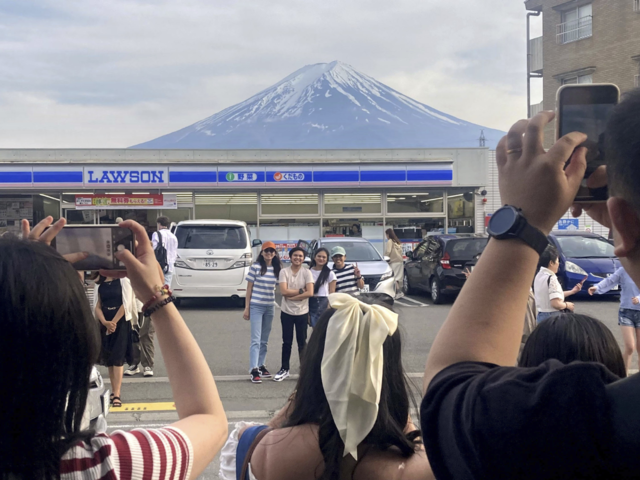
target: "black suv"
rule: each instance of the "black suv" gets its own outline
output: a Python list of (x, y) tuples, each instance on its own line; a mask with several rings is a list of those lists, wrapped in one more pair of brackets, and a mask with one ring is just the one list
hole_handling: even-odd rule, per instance
[(470, 235), (434, 235), (426, 238), (411, 252), (409, 252), (405, 268), (403, 288), (405, 294), (418, 290), (429, 292), (434, 303), (439, 304), (443, 302), (445, 293), (458, 293), (467, 279), (463, 272), (468, 263), (473, 265), (486, 246), (489, 238)]

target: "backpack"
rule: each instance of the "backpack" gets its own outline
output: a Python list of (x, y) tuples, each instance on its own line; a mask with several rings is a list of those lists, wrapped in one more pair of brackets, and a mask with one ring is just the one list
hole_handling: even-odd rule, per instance
[(169, 267), (167, 257), (167, 251), (164, 245), (163, 241), (163, 237), (160, 230), (157, 230), (158, 240), (159, 238), (158, 244), (154, 250), (155, 256), (159, 264), (162, 269), (163, 273), (168, 273)]

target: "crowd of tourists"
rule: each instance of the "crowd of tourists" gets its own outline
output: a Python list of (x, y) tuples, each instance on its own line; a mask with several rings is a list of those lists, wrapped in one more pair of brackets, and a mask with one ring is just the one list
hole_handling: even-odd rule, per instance
[[(294, 392), (268, 425), (237, 424), (231, 431), (211, 372), (197, 343), (165, 287), (167, 270), (160, 265), (144, 228), (130, 219), (119, 225), (134, 232), (138, 245), (135, 256), (125, 249), (116, 255), (127, 271), (104, 271), (93, 309), (72, 265), (84, 255), (60, 256), (49, 244), (66, 223), (49, 217), (31, 228), (23, 221), (23, 239), (0, 238), (0, 303), (3, 307), (0, 359), (6, 391), (0, 405), (0, 469), (2, 478), (30, 479), (41, 478), (197, 478), (221, 450), (221, 477), (259, 480), (306, 479), (513, 479), (632, 478), (639, 475), (640, 376), (627, 376), (631, 353), (638, 345), (640, 264), (640, 94), (639, 90), (629, 93), (614, 110), (607, 127), (607, 163), (587, 179), (591, 187), (609, 186), (608, 203), (572, 204), (586, 169), (584, 134), (572, 132), (559, 139), (547, 152), (543, 147), (543, 131), (554, 115), (547, 111), (515, 124), (496, 149), (504, 220), (493, 235), (430, 348), (424, 374), (421, 404), (416, 407), (402, 367), (402, 338), (392, 300), (358, 293), (364, 279), (341, 247), (316, 252), (311, 269), (303, 268), (304, 250), (293, 248), (290, 267), (283, 268), (271, 242), (264, 243), (259, 260), (249, 273), (250, 292), (244, 316), (251, 322), (250, 372), (254, 382), (270, 375), (265, 364), (267, 341), (274, 314), (274, 289), (281, 289), (282, 361), (274, 380), (287, 378), (294, 331), (302, 368)], [(103, 433), (90, 430), (82, 423), (92, 366), (101, 359), (118, 376), (131, 351), (125, 337), (140, 309), (153, 323), (171, 386), (179, 421), (165, 427)], [(624, 357), (609, 330), (598, 319), (576, 314), (567, 298), (583, 286), (564, 292), (555, 278), (557, 253), (546, 247), (546, 236), (570, 207), (577, 217), (584, 210), (596, 221), (611, 229), (622, 270), (588, 291), (600, 295), (617, 284), (622, 285), (619, 321), (625, 338)], [(529, 333), (520, 355), (525, 319), (534, 296), (539, 324)], [(307, 321), (314, 327), (307, 340)]]

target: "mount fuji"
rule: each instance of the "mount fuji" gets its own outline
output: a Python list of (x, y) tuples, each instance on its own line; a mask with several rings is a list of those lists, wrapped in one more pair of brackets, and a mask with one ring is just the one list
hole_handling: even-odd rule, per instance
[(181, 149), (346, 149), (369, 148), (440, 148), (477, 147), (483, 130), (487, 147), (494, 148), (504, 132), (467, 122), (434, 109), (408, 97), (343, 63), (335, 61), (305, 66), (272, 86), (244, 101), (180, 130), (134, 146), (130, 148)]

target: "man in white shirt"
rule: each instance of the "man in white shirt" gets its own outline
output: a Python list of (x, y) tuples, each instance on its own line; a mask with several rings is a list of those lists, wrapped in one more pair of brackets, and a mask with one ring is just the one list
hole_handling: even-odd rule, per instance
[(160, 242), (159, 236), (162, 238), (162, 243), (167, 253), (167, 270), (164, 275), (165, 284), (171, 286), (171, 282), (174, 270), (175, 261), (177, 257), (178, 241), (176, 236), (168, 229), (170, 225), (170, 220), (167, 216), (162, 216), (157, 218), (157, 231), (152, 234), (152, 244), (155, 251)]
[[(154, 337), (155, 331), (150, 317), (144, 317), (139, 314), (139, 342), (133, 342), (135, 364), (125, 371), (123, 375), (130, 376), (135, 375), (141, 371), (142, 366), (143, 377), (152, 377), (154, 374), (153, 370), (154, 362)], [(167, 269), (164, 273), (164, 283), (170, 287), (174, 270), (174, 265), (177, 255), (178, 242), (177, 238), (168, 228), (170, 225), (170, 220), (167, 216), (162, 216), (157, 218), (157, 231), (152, 234), (152, 244), (155, 251), (161, 242), (166, 250)]]

